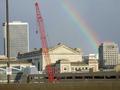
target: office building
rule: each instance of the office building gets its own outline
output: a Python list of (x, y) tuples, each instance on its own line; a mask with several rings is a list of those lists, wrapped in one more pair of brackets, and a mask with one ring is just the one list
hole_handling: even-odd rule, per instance
[[(9, 36), (10, 40), (10, 57), (16, 57), (19, 51), (20, 52), (28, 52), (29, 50), (29, 27), (28, 23), (25, 22), (15, 21), (14, 22), (10, 22), (9, 25), (9, 30), (10, 38)], [(6, 56), (7, 54), (7, 41), (6, 28), (6, 24), (3, 24), (4, 34), (4, 52)]]
[(119, 54), (119, 49), (117, 44), (113, 42), (104, 42), (106, 43), (102, 43), (99, 47), (99, 60), (100, 68), (111, 69), (115, 67), (113, 66), (115, 66), (120, 63), (119, 62), (118, 56)]

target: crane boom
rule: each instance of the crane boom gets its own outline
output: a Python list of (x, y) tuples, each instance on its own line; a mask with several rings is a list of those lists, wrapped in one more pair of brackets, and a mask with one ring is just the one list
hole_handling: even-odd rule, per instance
[(48, 46), (46, 36), (44, 25), (43, 19), (41, 15), (38, 2), (36, 0), (35, 4), (36, 12), (36, 17), (38, 25), (40, 36), (42, 47), (42, 53), (44, 56), (47, 67), (46, 68), (48, 76), (49, 81), (52, 82), (53, 82), (54, 78), (54, 76), (52, 68), (50, 65), (51, 63), (50, 56), (48, 50)]

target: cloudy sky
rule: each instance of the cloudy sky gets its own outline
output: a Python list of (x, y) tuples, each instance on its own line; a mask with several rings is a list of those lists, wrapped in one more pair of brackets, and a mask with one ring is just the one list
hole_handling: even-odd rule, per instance
[[(78, 47), (82, 49), (82, 50), (85, 54), (92, 53), (97, 53), (96, 42), (100, 43), (106, 41), (108, 42), (113, 41), (119, 44), (120, 46), (120, 0), (38, 0), (40, 5), (40, 9), (43, 17), (44, 19), (45, 29), (47, 34), (48, 46), (53, 46), (60, 42), (69, 46), (70, 47)], [(36, 0), (9, 0), (10, 14), (10, 21), (16, 20), (19, 21), (28, 22), (30, 26), (30, 49), (37, 48), (41, 47), (40, 39), (39, 38), (39, 34), (36, 34), (37, 27), (38, 27), (36, 23), (35, 9), (34, 2)], [(3, 38), (2, 23), (5, 22), (5, 0), (0, 0), (0, 54), (3, 54)]]

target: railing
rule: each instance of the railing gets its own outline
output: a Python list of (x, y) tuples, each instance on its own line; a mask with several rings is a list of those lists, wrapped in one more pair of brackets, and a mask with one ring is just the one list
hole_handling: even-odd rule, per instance
[[(101, 72), (97, 73), (64, 73), (56, 75), (55, 74), (54, 81), (55, 82), (74, 82), (78, 81), (79, 83), (79, 81), (88, 80), (120, 80), (120, 73), (118, 72)], [(47, 83), (48, 81), (48, 76), (45, 74), (28, 75), (25, 75), (21, 72), (20, 72), (16, 74), (12, 74), (10, 78), (10, 83)], [(0, 83), (7, 83), (7, 78), (5, 72), (4, 74), (0, 74)]]
[[(72, 74), (74, 73), (72, 73), (60, 74), (54, 77), (55, 82), (65, 82), (74, 81), (89, 80), (120, 80), (120, 73), (114, 72), (110, 72), (108, 73), (90, 73), (92, 74), (88, 73), (83, 73), (85, 74), (77, 73)], [(43, 83), (48, 82), (48, 79), (47, 75), (29, 75), (27, 79), (27, 82), (30, 83)]]

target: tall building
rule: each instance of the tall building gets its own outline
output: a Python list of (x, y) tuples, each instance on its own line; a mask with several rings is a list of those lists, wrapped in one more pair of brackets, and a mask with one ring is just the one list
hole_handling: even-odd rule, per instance
[[(16, 21), (12, 21), (14, 22), (10, 22), (9, 25), (9, 30), (10, 38), (9, 36), (10, 40), (10, 56), (12, 57), (16, 57), (19, 51), (20, 52), (28, 52), (29, 50), (29, 27), (28, 23), (24, 22)], [(7, 43), (6, 28), (6, 24), (3, 24), (4, 34), (4, 52), (6, 56), (7, 54)]]
[(101, 68), (105, 68), (108, 69), (109, 68), (110, 69), (114, 67), (115, 65), (119, 64), (118, 56), (119, 54), (119, 49), (117, 44), (113, 42), (108, 42), (110, 43), (106, 42), (104, 43), (102, 43), (99, 47), (99, 63)]

